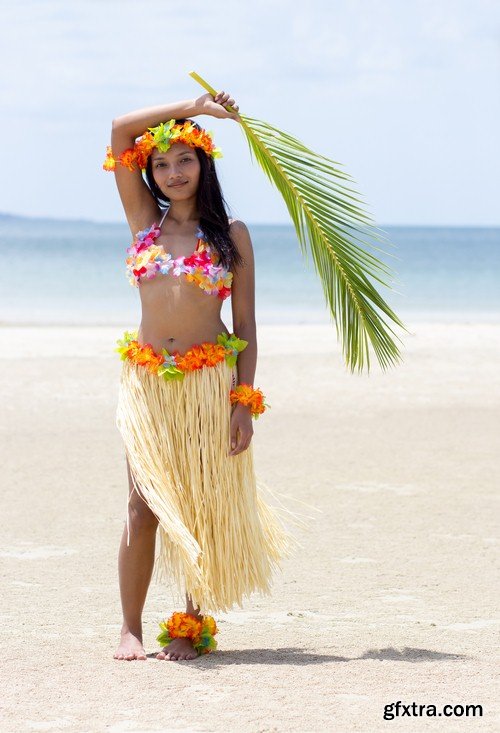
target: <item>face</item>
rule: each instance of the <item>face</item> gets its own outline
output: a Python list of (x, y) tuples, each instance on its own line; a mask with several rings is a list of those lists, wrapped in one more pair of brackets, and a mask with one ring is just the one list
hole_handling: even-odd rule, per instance
[[(152, 170), (155, 181), (164, 194), (171, 200), (182, 200), (192, 197), (197, 191), (201, 167), (195, 150), (184, 143), (176, 142), (163, 154), (155, 148), (152, 153)], [(176, 187), (175, 184), (184, 184)]]

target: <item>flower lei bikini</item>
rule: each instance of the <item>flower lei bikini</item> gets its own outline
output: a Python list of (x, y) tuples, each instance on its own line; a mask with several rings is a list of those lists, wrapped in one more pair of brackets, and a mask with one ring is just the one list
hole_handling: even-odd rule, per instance
[(223, 300), (231, 295), (231, 290), (233, 275), (228, 269), (221, 265), (217, 265), (217, 254), (213, 252), (202, 231), (199, 226), (196, 233), (197, 243), (195, 251), (189, 256), (183, 256), (173, 259), (171, 254), (166, 252), (162, 246), (156, 245), (155, 241), (161, 233), (161, 226), (168, 212), (166, 210), (158, 226), (154, 224), (150, 227), (136, 234), (136, 238), (132, 244), (127, 250), (127, 276), (132, 286), (138, 287), (141, 278), (152, 279), (159, 273), (164, 275), (171, 274), (176, 277), (184, 274), (187, 280), (194, 282), (209, 295), (216, 295)]
[[(207, 295), (215, 295), (223, 300), (230, 296), (233, 276), (226, 268), (217, 263), (217, 253), (213, 251), (199, 227), (196, 233), (198, 242), (195, 251), (188, 257), (182, 256), (175, 259), (155, 242), (160, 234), (166, 211), (158, 227), (155, 222), (151, 227), (137, 233), (134, 241), (127, 250), (127, 276), (132, 286), (139, 287), (142, 278), (151, 279), (159, 274), (177, 277), (184, 274), (188, 281), (196, 283)], [(127, 360), (166, 380), (183, 380), (186, 373), (205, 367), (214, 366), (223, 360), (231, 367), (235, 365), (239, 353), (245, 349), (249, 342), (221, 332), (217, 337), (217, 343), (204, 343), (192, 346), (183, 356), (176, 351), (172, 354), (162, 347), (160, 355), (154, 351), (151, 344), (139, 344), (137, 331), (125, 331), (123, 338), (118, 340), (117, 351), (123, 360)], [(148, 129), (133, 145), (114, 159), (111, 146), (107, 146), (103, 170), (114, 171), (117, 163), (133, 171), (136, 164), (141, 171), (146, 169), (147, 160), (154, 147), (165, 153), (174, 142), (182, 142), (192, 147), (200, 147), (212, 158), (222, 157), (222, 151), (213, 145), (212, 134), (187, 121), (181, 124), (172, 119), (167, 122)], [(215, 650), (218, 646), (213, 636), (219, 631), (212, 616), (197, 617), (189, 613), (175, 612), (165, 621), (160, 623), (162, 632), (156, 639), (164, 646), (180, 636), (190, 638), (194, 647), (199, 655)], [(256, 419), (270, 406), (264, 403), (264, 393), (248, 384), (243, 383), (230, 390), (229, 399), (231, 405), (239, 402), (250, 407), (252, 417)]]

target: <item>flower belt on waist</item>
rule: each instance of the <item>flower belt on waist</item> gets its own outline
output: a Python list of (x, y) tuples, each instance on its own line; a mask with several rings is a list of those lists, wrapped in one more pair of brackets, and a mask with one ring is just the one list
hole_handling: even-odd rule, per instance
[(217, 343), (206, 342), (199, 345), (192, 346), (183, 356), (176, 352), (171, 354), (163, 347), (160, 354), (155, 352), (151, 344), (138, 344), (138, 331), (125, 331), (124, 338), (117, 340), (118, 347), (114, 350), (120, 354), (122, 360), (129, 360), (145, 368), (151, 373), (161, 376), (167, 380), (183, 380), (185, 373), (207, 366), (213, 366), (225, 359), (226, 363), (231, 367), (236, 364), (238, 353), (244, 350), (248, 344), (247, 340), (239, 339), (233, 334), (229, 335), (222, 333), (217, 336)]
[[(156, 353), (151, 344), (138, 344), (138, 331), (125, 331), (123, 339), (117, 339), (118, 347), (114, 350), (119, 353), (122, 361), (127, 360), (145, 368), (151, 373), (162, 377), (166, 380), (183, 380), (186, 372), (190, 372), (206, 366), (214, 366), (223, 360), (231, 367), (235, 365), (239, 352), (243, 351), (249, 343), (245, 340), (237, 338), (235, 334), (228, 335), (224, 333), (217, 335), (217, 343), (206, 342), (192, 347), (182, 356), (177, 352), (171, 354), (163, 347), (160, 354)], [(253, 418), (257, 419), (270, 405), (264, 402), (264, 395), (261, 390), (243, 382), (231, 390), (229, 395), (231, 404), (240, 403), (249, 407)]]

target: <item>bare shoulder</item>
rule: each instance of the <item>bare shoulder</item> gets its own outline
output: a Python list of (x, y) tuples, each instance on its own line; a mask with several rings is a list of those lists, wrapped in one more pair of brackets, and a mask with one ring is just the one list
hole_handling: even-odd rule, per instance
[(230, 234), (240, 253), (244, 258), (252, 255), (253, 250), (250, 233), (247, 226), (243, 221), (236, 219), (229, 219), (230, 227)]
[(246, 225), (242, 220), (234, 219), (229, 219), (230, 228), (231, 232), (241, 230), (239, 231), (246, 230), (248, 233), (248, 229)]

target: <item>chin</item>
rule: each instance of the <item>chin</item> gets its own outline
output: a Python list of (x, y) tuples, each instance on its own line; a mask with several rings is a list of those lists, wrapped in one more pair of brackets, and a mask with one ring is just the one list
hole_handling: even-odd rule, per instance
[(166, 195), (169, 196), (173, 194), (176, 195), (182, 195), (189, 192), (189, 184), (180, 188), (167, 188), (165, 192)]

